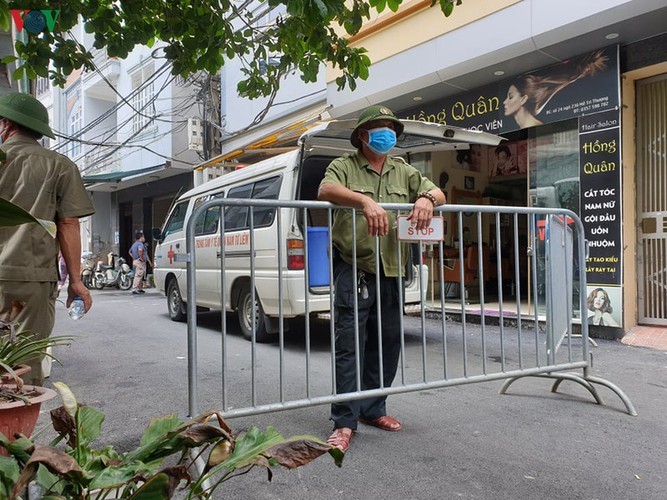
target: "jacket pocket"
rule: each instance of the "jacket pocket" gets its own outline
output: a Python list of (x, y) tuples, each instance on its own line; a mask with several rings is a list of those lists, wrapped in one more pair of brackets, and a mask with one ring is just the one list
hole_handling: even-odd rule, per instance
[(350, 184), (349, 187), (350, 190), (357, 192), (373, 197), (375, 192), (374, 187), (372, 186), (357, 184)]
[(387, 185), (386, 189), (388, 196), (389, 201), (399, 203), (405, 203), (409, 202), (409, 193), (407, 189), (399, 186), (391, 185)]

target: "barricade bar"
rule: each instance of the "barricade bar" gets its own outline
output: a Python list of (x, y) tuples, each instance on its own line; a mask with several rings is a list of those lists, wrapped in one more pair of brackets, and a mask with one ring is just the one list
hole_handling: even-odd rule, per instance
[[(200, 391), (197, 337), (197, 305), (221, 310), (220, 401), (210, 400), (211, 389), (206, 386), (207, 406), (221, 406), (224, 417), (241, 416), (502, 379), (506, 380), (503, 392), (517, 379), (528, 376), (555, 377), (554, 391), (564, 379), (581, 384), (600, 402), (592, 384), (602, 384), (618, 394), (630, 414), (636, 414), (628, 397), (615, 384), (589, 375), (588, 324), (580, 319), (586, 310), (585, 277), (586, 245), (582, 223), (571, 210), (479, 205), (445, 205), (434, 210), (451, 224), (445, 241), (397, 244), (396, 256), (401, 271), (395, 282), (400, 311), (412, 310), (412, 318), (400, 313), (398, 325), (389, 324), (380, 299), (386, 285), (381, 258), (374, 258), (374, 274), (360, 269), (358, 247), (354, 243), (345, 283), (336, 252), (332, 221), (339, 211), (351, 211), (353, 243), (370, 237), (377, 257), (385, 250), (380, 236), (367, 236), (361, 211), (317, 201), (214, 198), (195, 207), (186, 225), (186, 279), (188, 346), (188, 402), (190, 415), (198, 414)], [(353, 313), (354, 387), (337, 386), (336, 325), (338, 307), (349, 307)], [(398, 328), (399, 358), (396, 376), (390, 386), (381, 375), (388, 362), (381, 347), (388, 345), (382, 326)], [(365, 387), (361, 353), (367, 342), (377, 343), (378, 386)], [(217, 241), (196, 232), (195, 221), (213, 207), (218, 207)], [(285, 337), (290, 334), (288, 323), (304, 325), (303, 353), (286, 352)], [(236, 312), (250, 330), (250, 346), (239, 348), (234, 325), (227, 320), (228, 312)], [(198, 261), (210, 272), (219, 272), (216, 292), (197, 282)], [(380, 204), (393, 217), (411, 210), (412, 204)], [(333, 293), (334, 285), (351, 289), (346, 304), (339, 304)], [(573, 346), (573, 322), (581, 322), (581, 349), (579, 354)], [(227, 211), (233, 207), (245, 208), (245, 220), (238, 217), (226, 225)], [(315, 315), (330, 318), (328, 326), (313, 326), (308, 318)], [(370, 287), (377, 300), (370, 307), (367, 301)], [(582, 376), (561, 372), (582, 369)], [(217, 257), (210, 261), (209, 247)], [(370, 329), (366, 318), (374, 318)]]

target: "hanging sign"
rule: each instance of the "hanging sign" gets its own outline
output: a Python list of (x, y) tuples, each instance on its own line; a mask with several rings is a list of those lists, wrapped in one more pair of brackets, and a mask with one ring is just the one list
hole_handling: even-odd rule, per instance
[(509, 79), (451, 97), (447, 97), (397, 113), (401, 118), (438, 123), (500, 134), (547, 123), (551, 123), (619, 107), (618, 63), (618, 50), (616, 46), (611, 46)]

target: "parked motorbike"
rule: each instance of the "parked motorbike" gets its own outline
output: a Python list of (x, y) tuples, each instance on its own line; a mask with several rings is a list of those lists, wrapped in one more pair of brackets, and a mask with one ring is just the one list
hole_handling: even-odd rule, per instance
[[(98, 262), (92, 277), (92, 286), (96, 289), (101, 290), (106, 287), (114, 286), (122, 290), (128, 290), (131, 288), (133, 279), (132, 270), (125, 259), (110, 252), (109, 257), (109, 264), (105, 265), (102, 261)], [(115, 267), (113, 263), (115, 257), (118, 256)]]
[(93, 252), (83, 252), (81, 255), (81, 279), (84, 285), (88, 288), (92, 288), (92, 286), (94, 267)]

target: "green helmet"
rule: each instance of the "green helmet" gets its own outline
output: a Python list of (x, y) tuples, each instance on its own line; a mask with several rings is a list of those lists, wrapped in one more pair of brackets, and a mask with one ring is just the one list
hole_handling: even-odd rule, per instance
[(351, 135), (350, 140), (353, 146), (360, 149), (361, 143), (357, 134), (360, 127), (366, 123), (377, 120), (390, 120), (394, 125), (394, 127), (397, 137), (403, 133), (404, 126), (391, 110), (385, 106), (378, 105), (374, 105), (368, 107), (362, 111), (358, 118), (356, 126)]
[(51, 138), (55, 137), (49, 125), (49, 120), (48, 111), (42, 103), (29, 94), (19, 93), (9, 93), (0, 96), (0, 116), (26, 128)]

